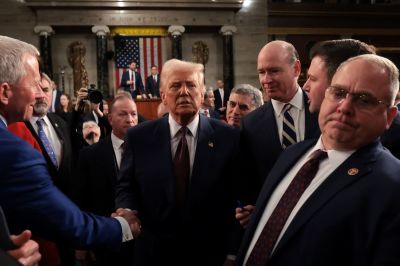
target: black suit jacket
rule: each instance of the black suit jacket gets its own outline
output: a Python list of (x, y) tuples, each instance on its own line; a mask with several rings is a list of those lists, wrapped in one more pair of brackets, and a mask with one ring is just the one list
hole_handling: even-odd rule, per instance
[(70, 136), (70, 128), (64, 120), (54, 113), (47, 113), (47, 116), (55, 130), (57, 135), (61, 142), (61, 159), (58, 169), (54, 166), (43, 144), (38, 135), (29, 121), (25, 122), (28, 128), (39, 144), (47, 164), (48, 169), (54, 183), (62, 192), (69, 196), (71, 195), (71, 181), (73, 173), (73, 163), (72, 146)]
[[(300, 209), (287, 229), (270, 258), (268, 265), (273, 266), (282, 265), (336, 266), (395, 265), (400, 265), (400, 254), (397, 249), (400, 241), (400, 162), (381, 146), (379, 140), (371, 144), (356, 151), (335, 170), (317, 189), (309, 198)], [(236, 261), (237, 265), (242, 265), (251, 240), (258, 223), (272, 194), (282, 179), (298, 160), (315, 144), (316, 140), (307, 140), (288, 148), (276, 163), (265, 182), (248, 226)]]
[[(215, 106), (215, 110), (219, 112), (219, 107), (220, 109), (223, 105), (224, 106), (226, 107), (230, 92), (226, 89), (224, 89), (224, 98), (222, 103), (221, 96), (221, 95), (218, 88), (215, 90), (214, 91), (214, 95), (215, 99), (214, 102)], [(224, 111), (223, 113), (225, 113)]]
[(392, 123), (392, 124), (389, 129), (385, 131), (383, 135), (381, 137), (381, 141), (384, 146), (389, 149), (392, 154), (399, 159), (400, 159), (400, 113), (398, 112)]
[(129, 71), (125, 71), (127, 72), (124, 72), (121, 78), (121, 81), (120, 86), (126, 91), (131, 93), (133, 98), (136, 98), (137, 95), (145, 93), (143, 84), (141, 76), (139, 73), (135, 72), (135, 82), (136, 90), (132, 92), (130, 90), (130, 85), (126, 83), (130, 80)]
[(239, 140), (239, 131), (216, 120), (200, 115), (197, 146), (190, 184), (188, 200), (182, 217), (176, 208), (175, 191), (175, 180), (170, 143), (170, 131), (167, 117), (143, 123), (129, 130), (126, 139), (127, 147), (122, 160), (120, 173), (116, 191), (117, 195), (116, 202), (117, 207), (130, 208), (138, 211), (138, 215), (142, 222), (142, 233), (135, 241), (135, 265), (222, 265), (227, 253), (228, 235), (234, 220), (234, 207), (232, 185), (234, 177), (234, 162), (238, 150)]
[[(99, 215), (109, 217), (116, 210), (115, 205), (115, 186), (119, 171), (110, 135), (97, 143), (82, 149), (79, 156), (78, 165), (78, 178), (76, 181), (76, 197), (77, 205), (83, 210)], [(121, 250), (117, 251), (105, 250), (95, 250), (96, 256), (96, 265), (133, 265), (133, 241), (122, 244)]]
[[(249, 203), (254, 204), (260, 190), (265, 180), (280, 154), (283, 151), (278, 133), (273, 107), (270, 101), (243, 118), (241, 125), (241, 153), (243, 165), (242, 174), (248, 177), (248, 184), (246, 184), (244, 191), (244, 204)], [(304, 139), (308, 139), (316, 137), (320, 134), (318, 123), (317, 115), (309, 113), (308, 102), (308, 98), (305, 92), (303, 92), (303, 99), (305, 111), (305, 135)]]
[(151, 75), (146, 78), (146, 92), (152, 94), (152, 96), (155, 96), (160, 97), (159, 87), (160, 85), (160, 77), (161, 76), (157, 75), (157, 82), (155, 82), (152, 75)]

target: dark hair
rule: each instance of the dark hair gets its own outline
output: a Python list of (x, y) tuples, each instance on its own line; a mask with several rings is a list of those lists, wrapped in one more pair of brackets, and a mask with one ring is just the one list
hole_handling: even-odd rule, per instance
[(320, 56), (325, 63), (327, 71), (327, 75), (329, 82), (330, 82), (337, 69), (341, 63), (352, 57), (364, 54), (375, 54), (376, 50), (374, 46), (365, 43), (358, 40), (352, 39), (342, 39), (338, 40), (331, 40), (319, 42), (314, 45), (311, 49), (309, 55), (311, 61), (315, 56)]

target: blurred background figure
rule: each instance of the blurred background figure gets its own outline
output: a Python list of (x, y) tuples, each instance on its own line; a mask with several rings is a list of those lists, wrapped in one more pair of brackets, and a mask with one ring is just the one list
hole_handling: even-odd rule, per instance
[(240, 127), (242, 118), (263, 104), (263, 97), (261, 91), (251, 85), (247, 84), (239, 84), (231, 91), (227, 105), (226, 119), (229, 124), (236, 127)]
[(72, 108), (72, 104), (71, 99), (69, 94), (63, 93), (62, 93), (60, 97), (60, 103), (59, 107), (56, 111), (56, 114), (60, 116), (62, 118), (68, 123), (70, 123), (71, 118), (72, 114), (71, 115)]
[(160, 83), (160, 78), (158, 72), (158, 67), (156, 66), (152, 66), (151, 69), (151, 75), (149, 75), (146, 79), (146, 92), (152, 97), (160, 98), (160, 93), (159, 89)]
[(82, 136), (85, 141), (88, 145), (92, 145), (98, 142), (99, 142), (101, 133), (100, 131), (100, 127), (96, 124), (96, 122), (89, 120), (90, 121), (85, 121), (82, 126)]
[(225, 88), (224, 87), (224, 82), (221, 80), (217, 80), (216, 83), (217, 88), (214, 92), (215, 98), (215, 110), (219, 112), (220, 114), (224, 116), (226, 112), (226, 106), (229, 96), (229, 90)]
[(215, 106), (214, 102), (215, 100), (213, 89), (212, 87), (211, 87), (207, 89), (204, 95), (204, 100), (202, 104), (199, 112), (207, 117), (212, 118), (219, 119), (220, 117), (220, 113), (214, 110)]

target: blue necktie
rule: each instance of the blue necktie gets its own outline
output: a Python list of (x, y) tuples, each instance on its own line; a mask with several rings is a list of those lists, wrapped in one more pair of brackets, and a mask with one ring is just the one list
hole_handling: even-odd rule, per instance
[(282, 134), (282, 145), (283, 149), (284, 149), (293, 144), (297, 142), (295, 124), (294, 126), (294, 121), (289, 111), (292, 107), (292, 105), (288, 104), (287, 103), (284, 107), (283, 127)]
[(43, 126), (44, 122), (43, 118), (41, 118), (36, 121), (38, 128), (38, 135), (44, 146), (46, 151), (55, 167), (58, 167), (56, 155), (52, 146), (50, 142), (45, 133)]

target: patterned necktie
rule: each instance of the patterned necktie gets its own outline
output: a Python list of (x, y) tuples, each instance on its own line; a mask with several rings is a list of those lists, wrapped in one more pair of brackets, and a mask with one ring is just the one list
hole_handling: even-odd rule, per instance
[(38, 128), (38, 135), (45, 148), (45, 149), (51, 160), (54, 165), (54, 166), (58, 167), (58, 165), (56, 155), (52, 146), (50, 142), (45, 133), (43, 126), (45, 122), (44, 122), (43, 118), (41, 118), (36, 121)]
[(284, 107), (283, 125), (282, 134), (282, 148), (284, 149), (291, 145), (297, 143), (296, 132), (294, 121), (289, 111), (292, 107), (292, 105), (287, 103)]
[(269, 218), (260, 235), (246, 263), (246, 266), (266, 265), (281, 232), (289, 216), (305, 190), (315, 176), (319, 168), (319, 165), (321, 161), (327, 158), (327, 153), (321, 150), (316, 150), (308, 161), (302, 166), (293, 179), (283, 195)]
[(174, 161), (174, 166), (176, 177), (176, 193), (177, 205), (179, 209), (183, 208), (186, 198), (189, 183), (190, 167), (190, 161), (188, 145), (186, 139), (186, 135), (188, 131), (187, 127), (183, 126), (179, 131), (181, 136), (177, 148), (174, 158), (173, 163)]

